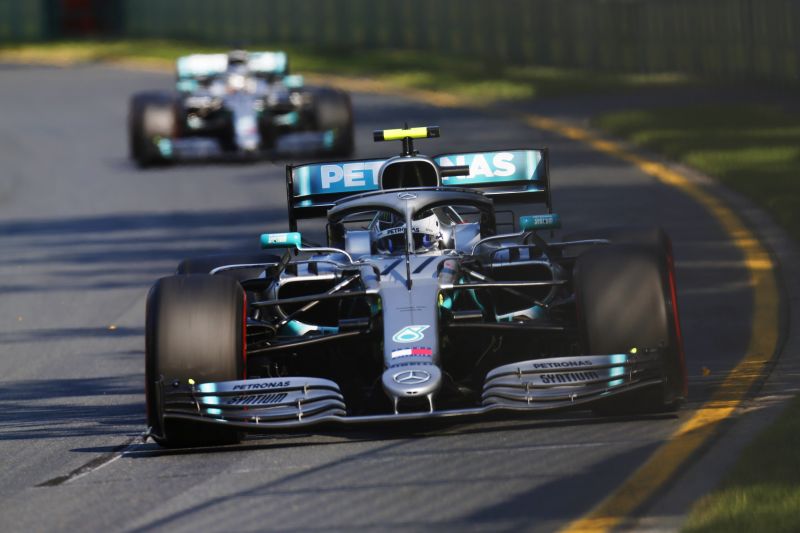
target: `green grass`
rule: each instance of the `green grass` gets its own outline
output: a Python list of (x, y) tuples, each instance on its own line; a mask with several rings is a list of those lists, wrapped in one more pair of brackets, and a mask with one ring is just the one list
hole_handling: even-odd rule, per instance
[[(502, 69), (469, 59), (449, 57), (425, 52), (390, 50), (322, 50), (305, 47), (268, 44), (251, 46), (250, 49), (282, 49), (288, 52), (293, 71), (301, 73), (335, 74), (344, 76), (365, 77), (397, 87), (438, 91), (445, 92), (474, 104), (591, 92), (617, 91), (647, 86), (661, 86), (691, 83), (687, 77), (679, 74), (643, 75), (600, 73), (577, 70), (545, 67), (510, 67)], [(0, 60), (7, 59), (35, 61), (53, 61), (61, 63), (90, 62), (109, 62), (134, 60), (167, 66), (177, 57), (188, 53), (225, 51), (224, 48), (169, 41), (143, 40), (139, 41), (82, 41), (0, 46)]]
[(749, 532), (754, 531), (777, 532), (800, 532), (800, 397), (796, 397), (777, 421), (760, 435), (745, 451), (736, 466), (722, 483), (721, 487), (697, 502), (688, 518), (684, 531), (692, 533), (719, 532)]
[(594, 125), (668, 157), (685, 163), (715, 177), (725, 184), (749, 197), (766, 210), (800, 242), (800, 116), (791, 114), (776, 106), (748, 104), (670, 109), (629, 111), (603, 115), (593, 120)]

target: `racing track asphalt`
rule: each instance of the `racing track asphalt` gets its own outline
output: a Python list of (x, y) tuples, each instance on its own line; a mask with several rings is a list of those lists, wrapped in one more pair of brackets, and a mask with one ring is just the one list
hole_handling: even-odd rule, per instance
[[(127, 98), (137, 90), (170, 86), (171, 76), (92, 66), (69, 68), (0, 66), (0, 419), (0, 524), (11, 531), (96, 530), (134, 531), (156, 528), (184, 531), (419, 529), (472, 530), (553, 530), (584, 514), (621, 482), (688, 416), (600, 419), (585, 414), (277, 435), (222, 449), (166, 452), (134, 440), (143, 429), (143, 325), (145, 292), (156, 277), (169, 274), (181, 257), (234, 248), (255, 249), (259, 232), (282, 230), (285, 218), (283, 163), (190, 165), (140, 172), (126, 160), (125, 121)], [(409, 124), (440, 124), (443, 138), (419, 143), (424, 152), (530, 146), (550, 146), (554, 201), (567, 232), (599, 225), (662, 224), (673, 237), (690, 382), (690, 404), (699, 405), (747, 350), (753, 301), (740, 252), (712, 216), (692, 200), (628, 164), (596, 152), (579, 143), (479, 112), (436, 108), (383, 96), (354, 95), (359, 158), (395, 152), (396, 145), (371, 143), (372, 129)]]

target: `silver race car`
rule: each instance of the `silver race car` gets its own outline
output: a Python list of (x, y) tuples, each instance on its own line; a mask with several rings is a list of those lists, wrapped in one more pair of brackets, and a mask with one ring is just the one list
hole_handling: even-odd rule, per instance
[(341, 91), (322, 87), (312, 88), (304, 86), (303, 76), (289, 74), (287, 55), (282, 52), (250, 52), (235, 50), (227, 54), (193, 54), (177, 59), (176, 92), (150, 91), (137, 93), (131, 97), (128, 119), (128, 132), (131, 158), (143, 167), (174, 161), (205, 159), (246, 159), (304, 154), (308, 155), (325, 154), (348, 157), (353, 151), (353, 118), (349, 95)]
[[(551, 240), (560, 218), (552, 212), (547, 150), (525, 149), (423, 156), (414, 151), (414, 138), (439, 137), (438, 127), (375, 131), (375, 140), (402, 140), (402, 154), (385, 159), (315, 163), (287, 167), (288, 232), (261, 235), (262, 253), (198, 257), (181, 262), (176, 275), (160, 279), (151, 290), (147, 302), (146, 371), (148, 434), (165, 447), (236, 442), (243, 432), (264, 433), (283, 428), (479, 415), (503, 411), (532, 413), (585, 407), (610, 414), (676, 410), (686, 396), (686, 380), (670, 239), (661, 229), (593, 229), (573, 237)], [(326, 216), (326, 244), (309, 244), (298, 230), (298, 221)]]

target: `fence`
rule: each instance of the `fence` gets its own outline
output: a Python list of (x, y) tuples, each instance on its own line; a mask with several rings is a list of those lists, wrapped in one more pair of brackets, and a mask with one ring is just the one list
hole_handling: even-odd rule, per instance
[[(279, 43), (300, 44), (330, 48), (402, 48), (471, 57), (491, 65), (535, 64), (630, 72), (687, 72), (709, 77), (752, 78), (796, 80), (800, 71), (800, 2), (793, 0), (107, 0), (94, 2), (115, 15), (115, 35), (128, 38), (170, 38), (225, 45)], [(31, 0), (0, 0), (0, 18), (4, 5), (37, 4)], [(0, 21), (0, 40), (5, 35)]]
[(0, 0), (0, 43), (40, 40), (50, 33), (49, 20), (45, 3), (38, 1), (12, 0)]

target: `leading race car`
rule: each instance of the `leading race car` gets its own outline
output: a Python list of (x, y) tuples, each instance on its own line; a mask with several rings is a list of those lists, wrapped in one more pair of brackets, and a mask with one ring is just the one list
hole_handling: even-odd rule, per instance
[[(306, 164), (287, 167), (289, 232), (261, 235), (262, 248), (283, 250), (282, 254), (218, 255), (182, 261), (176, 275), (160, 279), (151, 290), (147, 302), (146, 379), (149, 435), (165, 447), (238, 441), (242, 432), (264, 433), (280, 428), (476, 415), (497, 411), (537, 412), (581, 408), (617, 413), (675, 410), (686, 397), (686, 379), (670, 240), (661, 229), (593, 229), (572, 238), (548, 242), (544, 237), (559, 226), (559, 217), (552, 212), (547, 151), (528, 149), (422, 156), (413, 149), (413, 139), (440, 135), (436, 127), (378, 131), (375, 140), (403, 140), (403, 154), (386, 159)], [(327, 216), (325, 246), (307, 244), (297, 230), (298, 220)], [(516, 216), (509, 212), (521, 204), (526, 211), (541, 204), (545, 213)]]
[(137, 93), (130, 99), (128, 130), (131, 157), (142, 167), (179, 160), (235, 158), (240, 159), (301, 154), (315, 155), (321, 153), (346, 157), (353, 151), (353, 120), (350, 99), (346, 93), (329, 88), (304, 87), (302, 76), (289, 74), (287, 56), (282, 52), (250, 52), (235, 50), (227, 54), (194, 54), (177, 59), (177, 92), (152, 91)]

